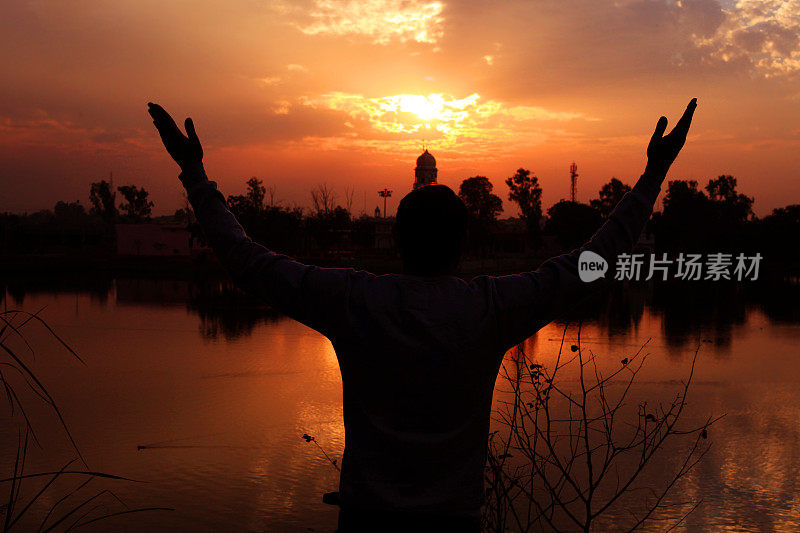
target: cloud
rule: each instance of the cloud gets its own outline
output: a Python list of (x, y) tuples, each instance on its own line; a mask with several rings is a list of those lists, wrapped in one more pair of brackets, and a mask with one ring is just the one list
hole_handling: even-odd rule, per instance
[(730, 9), (726, 10), (724, 20), (713, 34), (703, 37), (695, 37), (696, 45), (705, 52), (709, 58), (725, 63), (744, 62), (749, 65), (754, 73), (769, 77), (800, 73), (800, 0), (739, 0)]
[(416, 0), (316, 0), (314, 9), (310, 15), (313, 22), (300, 26), (301, 32), (311, 35), (325, 34), (340, 35), (357, 35), (369, 37), (374, 44), (388, 45), (391, 41), (429, 43), (436, 43), (442, 36), (442, 3)]
[(142, 132), (135, 128), (111, 128), (83, 125), (67, 119), (54, 117), (40, 110), (27, 118), (15, 118), (7, 116), (0, 116), (0, 143), (15, 149), (25, 146), (44, 148), (50, 148), (58, 146), (70, 146), (73, 151), (83, 152), (112, 151), (123, 152), (142, 145)]
[(280, 115), (285, 115), (290, 113), (291, 107), (291, 103), (287, 100), (281, 100), (276, 102), (272, 109), (275, 114)]
[(389, 152), (408, 149), (408, 145), (417, 145), (421, 140), (435, 141), (437, 148), (482, 150), (495, 149), (499, 146), (510, 147), (528, 143), (540, 142), (557, 131), (550, 123), (576, 120), (595, 120), (579, 113), (551, 110), (536, 106), (507, 105), (495, 100), (483, 98), (477, 93), (461, 98), (443, 94), (416, 95), (402, 94), (374, 98), (340, 92), (334, 92), (301, 100), (309, 108), (334, 110), (343, 113), (350, 118), (346, 125), (350, 130), (346, 139), (328, 140), (330, 146), (346, 144), (366, 146)]
[[(708, 82), (733, 87), (746, 79), (778, 78), (800, 73), (800, 0), (578, 0), (567, 2), (553, 0), (530, 1), (500, 0), (490, 5), (485, 2), (447, 3), (444, 36), (439, 44), (444, 50), (442, 60), (434, 64), (442, 80), (470, 76), (473, 90), (504, 100), (523, 100), (536, 97), (550, 105), (579, 95), (587, 104), (602, 92), (616, 91), (627, 98), (661, 90), (665, 82), (689, 87)], [(481, 20), (480, 31), (475, 31), (475, 20)], [(503, 52), (490, 48), (499, 43)]]

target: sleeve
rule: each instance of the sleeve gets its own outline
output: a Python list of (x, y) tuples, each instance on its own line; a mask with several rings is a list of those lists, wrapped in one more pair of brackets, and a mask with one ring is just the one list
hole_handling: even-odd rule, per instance
[(323, 268), (302, 264), (284, 255), (278, 254), (251, 240), (233, 215), (227, 208), (223, 195), (218, 191), (216, 183), (209, 180), (201, 168), (180, 174), (180, 178), (187, 190), (189, 201), (211, 247), (237, 286), (261, 299), (277, 310), (333, 339), (346, 312), (346, 306), (353, 283), (359, 273), (351, 269)]
[[(631, 191), (623, 197), (605, 222), (589, 241), (580, 248), (547, 260), (536, 271), (513, 275), (490, 278), (493, 305), (496, 316), (499, 341), (506, 349), (521, 342), (593, 292), (604, 286), (613, 275), (616, 259), (619, 254), (631, 252), (651, 214), (663, 180), (663, 175), (651, 175), (646, 171)], [(578, 260), (581, 253), (586, 250), (594, 252), (604, 258), (608, 264), (608, 270), (603, 278), (590, 282), (580, 280), (578, 269)]]

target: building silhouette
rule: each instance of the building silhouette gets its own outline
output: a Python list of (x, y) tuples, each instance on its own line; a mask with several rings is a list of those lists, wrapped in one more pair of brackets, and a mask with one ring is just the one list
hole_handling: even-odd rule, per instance
[(413, 187), (413, 189), (423, 186), (437, 183), (437, 171), (435, 158), (426, 149), (417, 159), (415, 171), (415, 181)]

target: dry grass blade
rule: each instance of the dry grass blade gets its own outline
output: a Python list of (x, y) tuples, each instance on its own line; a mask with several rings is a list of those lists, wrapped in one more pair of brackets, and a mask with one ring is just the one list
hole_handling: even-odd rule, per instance
[(148, 483), (145, 481), (137, 480), (125, 477), (100, 472), (76, 470), (65, 470), (63, 471), (55, 471), (16, 475), (12, 477), (0, 479), (0, 483), (3, 483), (11, 481), (35, 478), (39, 477), (50, 476), (55, 474), (66, 475), (83, 475), (106, 479), (119, 480), (138, 483)]
[(39, 315), (44, 308), (43, 308), (36, 312), (32, 314), (31, 313), (21, 312), (29, 315), (29, 319), (35, 320), (48, 330), (48, 331), (67, 351), (81, 363), (84, 365), (86, 365), (85, 361), (48, 325), (46, 321), (42, 319)]
[[(94, 479), (115, 480), (142, 483), (130, 478), (90, 470), (79, 449), (52, 395), (25, 362), (6, 341), (11, 333), (22, 339), (35, 358), (35, 351), (21, 330), (29, 322), (36, 321), (80, 362), (86, 364), (71, 347), (39, 316), (40, 311), (29, 313), (18, 311), (0, 311), (0, 354), (5, 353), (8, 360), (0, 360), (0, 367), (12, 368), (29, 389), (54, 412), (80, 462), (87, 468), (83, 470), (67, 470), (77, 460), (75, 459), (62, 466), (59, 470), (33, 473), (24, 473), (30, 436), (41, 447), (33, 430), (33, 425), (20, 397), (14, 389), (13, 383), (8, 380), (8, 373), (0, 372), (0, 380), (13, 418), (15, 411), (18, 407), (24, 419), (24, 438), (20, 431), (12, 476), (0, 479), (0, 483), (10, 483), (8, 502), (2, 507), (5, 512), (2, 531), (6, 531), (20, 524), (23, 518), (32, 513), (32, 509), (46, 497), (57, 480), (70, 476), (84, 476), (88, 478), (74, 489), (56, 500), (38, 526), (38, 531), (51, 531), (60, 526), (69, 530), (113, 516), (150, 510), (172, 510), (168, 508), (156, 507), (132, 509), (111, 490), (105, 489), (83, 499), (56, 519), (51, 520), (59, 507), (70, 498), (76, 495)], [(16, 507), (22, 503), (21, 497), (22, 485), (26, 479), (49, 478), (17, 514)], [(105, 496), (109, 496), (126, 510), (118, 512), (111, 512), (96, 518), (89, 517), (99, 509), (107, 507), (107, 501), (91, 505)], [(18, 324), (13, 323), (18, 315), (26, 317)]]
[(22, 440), (20, 435), (18, 439), (18, 443), (15, 461), (14, 464), (14, 478), (11, 479), (12, 483), (10, 488), (8, 501), (6, 505), (6, 514), (4, 524), (4, 531), (7, 531), (14, 511), (14, 507), (17, 482), (17, 475), (19, 470)]
[[(44, 529), (45, 532), (51, 531), (76, 513), (90, 503), (107, 494), (111, 495), (114, 498), (124, 504), (114, 493), (109, 490), (101, 490), (101, 491), (84, 500), (84, 501), (78, 504), (64, 514), (52, 524)], [(73, 525), (86, 516), (84, 515), (74, 522)], [(91, 512), (98, 507), (91, 508), (87, 514)], [(70, 526), (67, 530), (72, 528)]]
[[(12, 519), (6, 528), (6, 530), (10, 529), (30, 508), (58, 478), (64, 470), (70, 466), (75, 460), (71, 460), (63, 466), (60, 471), (54, 474), (51, 478), (39, 491), (18, 514), (16, 518)], [(11, 513), (7, 516), (10, 517)]]
[(74, 528), (82, 527), (95, 522), (118, 516), (127, 514), (143, 512), (148, 511), (174, 511), (174, 508), (162, 507), (147, 507), (141, 508), (133, 509), (111, 513), (77, 524)]
[(41, 523), (37, 531), (41, 532), (46, 525), (50, 517), (54, 512), (57, 507), (62, 503), (78, 492), (91, 482), (94, 478), (90, 477), (74, 489), (63, 496), (54, 503), (50, 508)]
[(0, 313), (0, 318), (4, 323), (3, 329), (0, 332), (0, 342), (5, 342), (6, 339), (2, 337), (6, 330), (6, 329), (10, 328), (12, 332), (16, 334), (25, 344), (31, 352), (31, 355), (35, 355), (33, 348), (25, 336), (20, 333), (19, 328), (23, 327), (27, 322), (27, 320), (23, 322), (20, 326), (14, 326), (12, 320), (16, 316), (16, 310), (10, 320), (6, 318), (7, 312)]
[(35, 375), (15, 353), (4, 344), (0, 343), (0, 348), (8, 354), (14, 362), (18, 365), (25, 375), (35, 383), (41, 393), (46, 397), (46, 401), (51, 407), (58, 418), (68, 438), (82, 463), (86, 466), (88, 466), (77, 445), (72, 435), (60, 410), (52, 397), (44, 386)]
[[(78, 355), (76, 351), (67, 344), (39, 315), (46, 307), (43, 307), (34, 313), (16, 310), (12, 311), (6, 311), (0, 312), (0, 319), (16, 333), (21, 337), (33, 354), (33, 349), (30, 345), (25, 337), (19, 330), (30, 321), (34, 320), (47, 329), (50, 334), (74, 357), (82, 364), (86, 365), (85, 361)], [(8, 320), (4, 317), (12, 312), (14, 316), (21, 314), (27, 317), (19, 326), (15, 326)]]

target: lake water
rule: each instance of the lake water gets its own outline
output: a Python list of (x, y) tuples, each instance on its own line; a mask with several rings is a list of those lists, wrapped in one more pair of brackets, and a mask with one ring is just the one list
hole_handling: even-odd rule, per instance
[[(119, 531), (333, 531), (337, 509), (320, 502), (323, 493), (337, 489), (338, 473), (317, 446), (300, 438), (309, 433), (332, 458), (340, 458), (344, 443), (340, 378), (335, 354), (327, 339), (296, 322), (254, 305), (221, 281), (199, 282), (108, 279), (74, 281), (63, 279), (49, 282), (15, 281), (2, 288), (4, 308), (37, 312), (85, 360), (85, 367), (74, 359), (40, 326), (31, 323), (25, 328), (34, 356), (18, 340), (8, 339), (54, 397), (89, 467), (147, 483), (98, 481), (132, 507), (168, 506), (175, 509), (127, 515), (95, 524)], [(611, 368), (647, 341), (648, 360), (639, 379), (642, 398), (664, 398), (674, 393), (687, 374), (693, 354), (700, 349), (686, 415), (690, 421), (725, 414), (710, 430), (711, 447), (702, 463), (676, 485), (676, 498), (704, 501), (676, 530), (703, 531), (800, 531), (800, 330), (795, 287), (790, 295), (765, 302), (758, 298), (687, 295), (678, 303), (671, 294), (642, 288), (623, 291), (582, 324), (582, 345)], [(30, 394), (26, 396), (43, 450), (32, 448), (25, 472), (56, 470), (74, 455), (53, 417)], [(545, 365), (553, 361), (565, 326), (551, 323), (526, 343), (528, 351)], [(11, 474), (18, 440), (4, 407), (0, 429), (0, 467)], [(34, 521), (81, 480), (76, 477), (59, 486), (28, 513)], [(33, 496), (42, 483), (32, 479), (23, 486), (22, 498)], [(121, 509), (107, 493), (96, 501), (107, 501), (109, 510)], [(656, 487), (662, 474), (655, 469), (646, 481)], [(577, 328), (567, 330), (567, 342), (573, 342)]]

